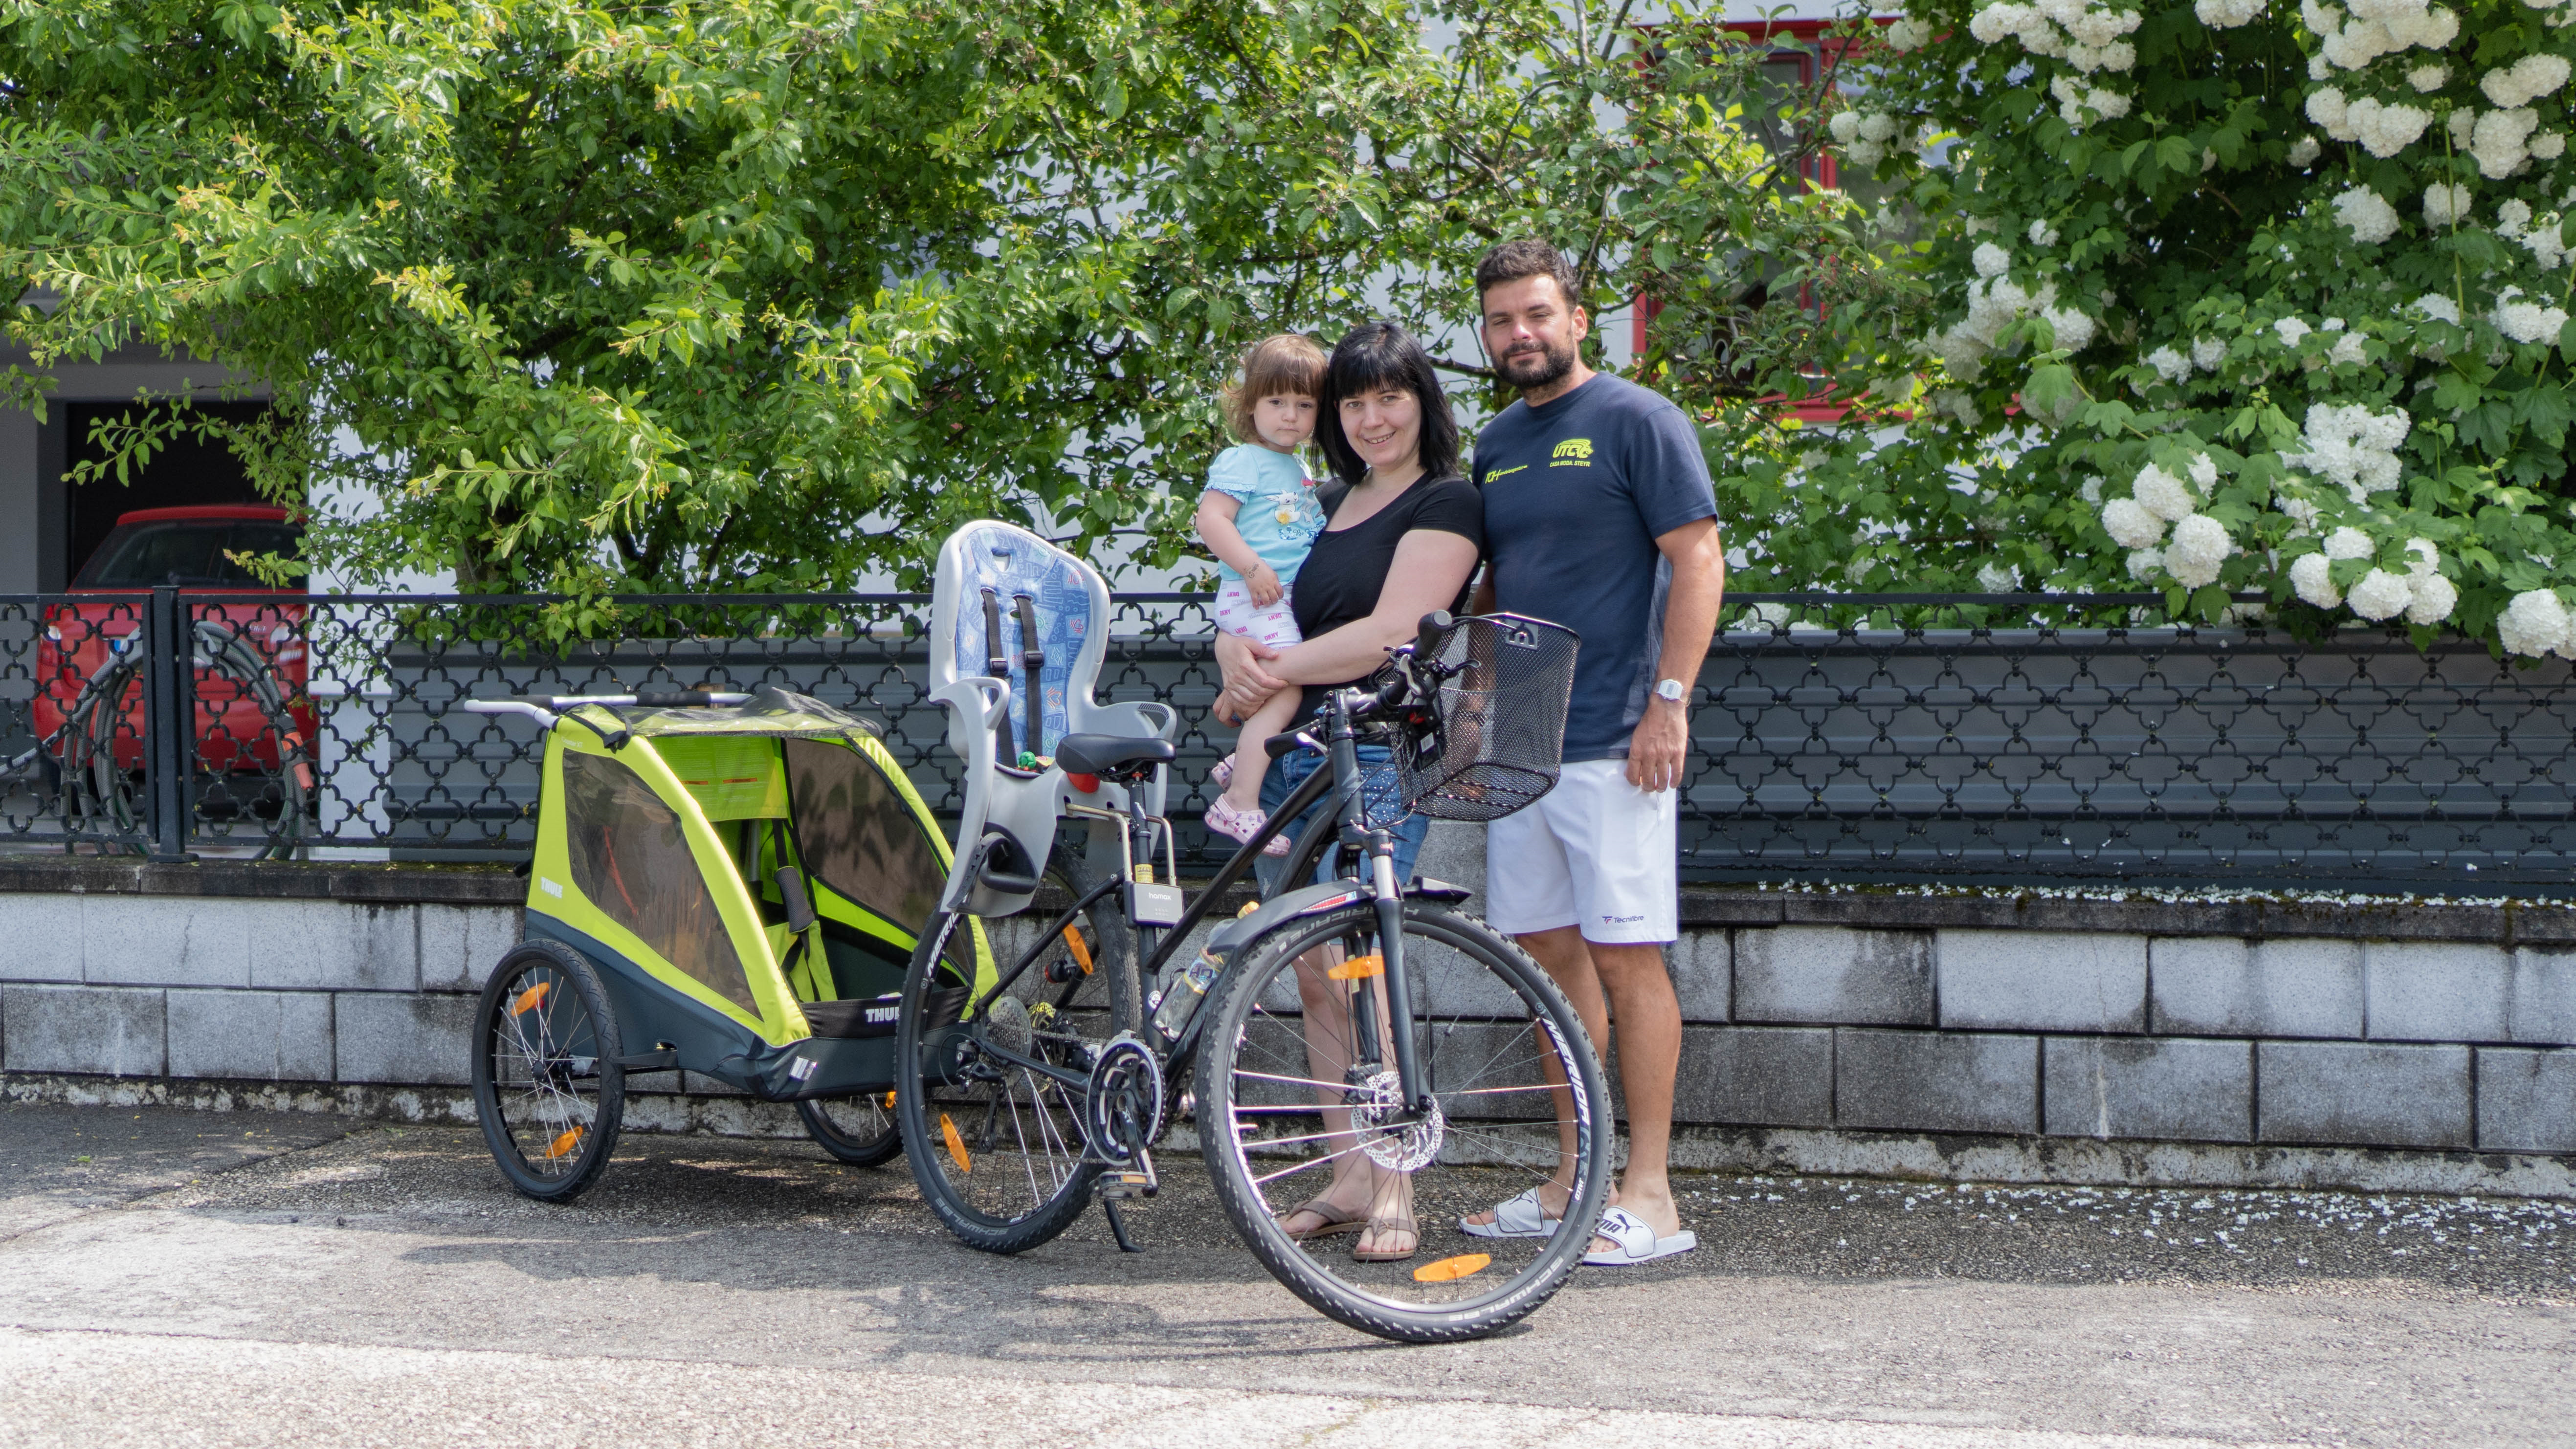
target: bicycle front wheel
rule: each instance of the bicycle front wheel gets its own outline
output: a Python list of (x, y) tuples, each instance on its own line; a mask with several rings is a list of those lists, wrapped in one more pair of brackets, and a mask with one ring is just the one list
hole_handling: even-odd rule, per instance
[[(1085, 1157), (1084, 1089), (1076, 1084), (1100, 1042), (1141, 1025), (1131, 930), (1112, 891), (1064, 931), (1038, 938), (1047, 921), (1027, 915), (981, 923), (1000, 972), (1034, 952), (1030, 966), (981, 1012), (968, 1010), (981, 989), (968, 984), (975, 928), (967, 916), (937, 911), (925, 925), (907, 976), (899, 1015), (897, 1060), (907, 1071), (895, 1090), (896, 1125), (916, 1182), (935, 1215), (963, 1242), (991, 1253), (1020, 1253), (1057, 1237), (1087, 1206), (1102, 1165)], [(1051, 868), (1049, 883), (1080, 900), (1095, 881), (1079, 859)], [(1049, 1075), (1046, 1066), (1076, 1077)]]
[[(1236, 1228), (1282, 1284), (1327, 1316), (1380, 1337), (1419, 1343), (1490, 1335), (1544, 1304), (1579, 1262), (1608, 1190), (1611, 1130), (1603, 1073), (1576, 1014), (1544, 970), (1515, 944), (1475, 918), (1428, 903), (1406, 902), (1402, 927), (1414, 1042), (1434, 1111), (1408, 1112), (1396, 1080), (1390, 1025), (1366, 1032), (1355, 1021), (1388, 1021), (1376, 908), (1362, 901), (1283, 924), (1249, 945), (1212, 997), (1196, 1070), (1197, 1121), (1214, 1188)], [(1565, 1230), (1544, 1238), (1470, 1235), (1462, 1220), (1552, 1180), (1571, 1190)], [(1286, 1220), (1312, 1201), (1343, 1229), (1291, 1237)]]

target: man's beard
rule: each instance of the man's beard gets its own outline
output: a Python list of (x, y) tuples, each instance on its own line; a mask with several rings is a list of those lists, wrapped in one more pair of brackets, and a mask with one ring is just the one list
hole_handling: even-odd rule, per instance
[(1524, 390), (1536, 390), (1556, 383), (1572, 371), (1577, 355), (1573, 346), (1540, 341), (1540, 351), (1511, 354), (1502, 359), (1499, 369), (1505, 381)]

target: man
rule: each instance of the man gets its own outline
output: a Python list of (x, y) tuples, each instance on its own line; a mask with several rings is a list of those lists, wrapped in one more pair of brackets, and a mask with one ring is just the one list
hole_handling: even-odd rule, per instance
[[(1614, 1022), (1631, 1139), (1628, 1164), (1584, 1261), (1601, 1266), (1641, 1263), (1695, 1248), (1695, 1235), (1683, 1230), (1667, 1179), (1667, 1155), (1682, 1023), (1662, 949), (1677, 937), (1677, 796), (1688, 750), (1687, 701), (1716, 625), (1725, 574), (1711, 482), (1692, 421), (1671, 401), (1581, 361), (1589, 324), (1573, 268), (1545, 241), (1513, 240), (1491, 249), (1476, 270), (1484, 346), (1499, 375), (1522, 394), (1478, 435), (1472, 471), (1484, 498), (1489, 569), (1478, 604), (1560, 622), (1581, 635), (1559, 785), (1534, 805), (1488, 827), (1486, 911), (1493, 926), (1514, 936), (1563, 988), (1606, 1056)], [(1461, 1223), (1480, 1235), (1552, 1235), (1569, 1199), (1570, 1157), (1552, 1182)]]

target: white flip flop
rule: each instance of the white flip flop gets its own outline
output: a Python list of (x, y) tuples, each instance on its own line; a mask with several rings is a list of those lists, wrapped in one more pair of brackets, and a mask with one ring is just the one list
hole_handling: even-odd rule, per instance
[(1480, 1238), (1552, 1238), (1562, 1220), (1546, 1216), (1536, 1188), (1532, 1188), (1494, 1207), (1495, 1221), (1480, 1225), (1460, 1218), (1459, 1227), (1465, 1234)]
[(1611, 1241), (1612, 1248), (1586, 1253), (1582, 1261), (1587, 1266), (1635, 1266), (1694, 1250), (1697, 1246), (1696, 1234), (1685, 1229), (1668, 1238), (1658, 1238), (1650, 1226), (1623, 1209), (1613, 1207), (1606, 1210), (1595, 1230), (1595, 1235)]

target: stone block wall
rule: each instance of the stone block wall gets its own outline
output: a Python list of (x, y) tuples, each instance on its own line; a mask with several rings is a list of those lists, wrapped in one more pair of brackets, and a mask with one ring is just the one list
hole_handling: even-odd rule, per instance
[[(1686, 1026), (1676, 1112), (1692, 1159), (1841, 1169), (2189, 1180), (2420, 1183), (2454, 1189), (2576, 1191), (2576, 906), (2338, 906), (2251, 901), (2204, 903), (1746, 889), (1686, 893), (1683, 938), (1668, 955)], [(473, 992), (517, 935), (521, 881), (499, 871), (0, 862), (0, 1075), (459, 1090), (466, 1081)], [(1474, 881), (1480, 863), (1450, 838), (1425, 857), (1427, 873)], [(692, 1100), (732, 1095), (701, 1077), (681, 1084)], [(670, 1121), (733, 1121), (690, 1108)]]

